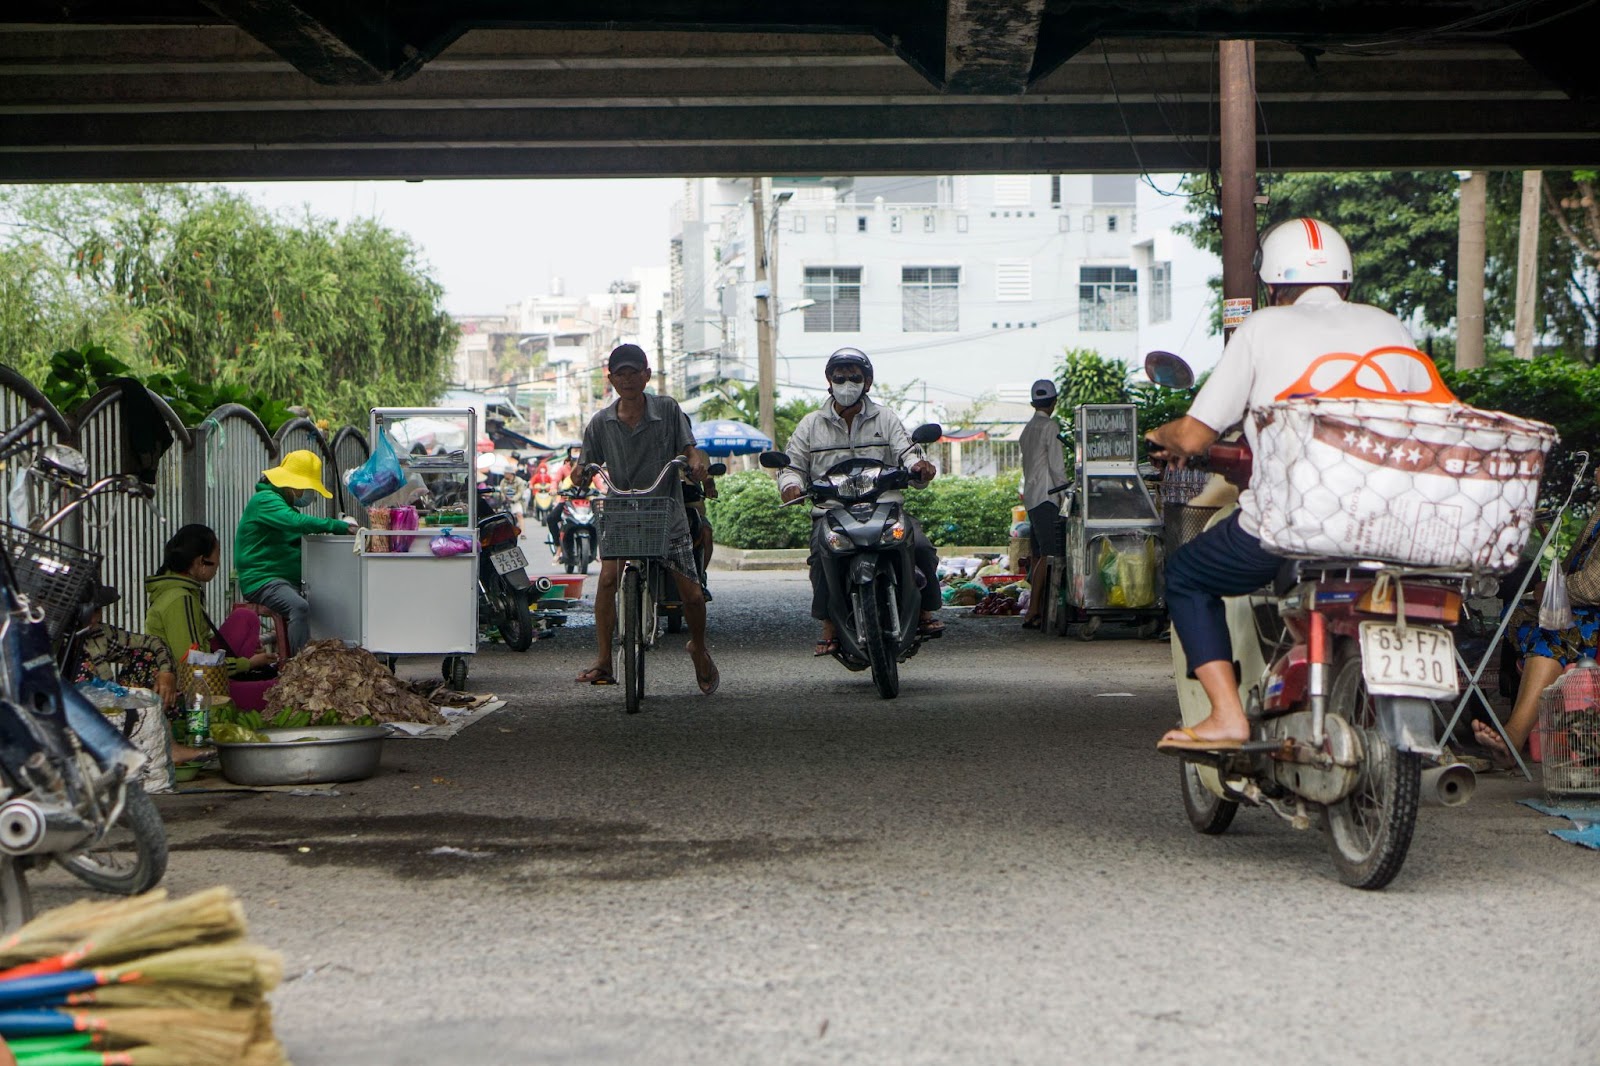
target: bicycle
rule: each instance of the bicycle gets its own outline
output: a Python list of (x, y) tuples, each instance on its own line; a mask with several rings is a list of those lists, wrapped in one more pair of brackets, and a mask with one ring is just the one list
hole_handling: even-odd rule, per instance
[(622, 656), (621, 680), (624, 686), (626, 713), (639, 713), (644, 696), (645, 652), (654, 647), (658, 630), (656, 602), (665, 583), (672, 580), (663, 561), (668, 553), (674, 502), (671, 498), (651, 495), (669, 475), (688, 468), (685, 460), (679, 456), (666, 464), (651, 486), (640, 490), (624, 490), (612, 485), (607, 495), (593, 500), (598, 522), (601, 558), (619, 560), (617, 626), (614, 654)]

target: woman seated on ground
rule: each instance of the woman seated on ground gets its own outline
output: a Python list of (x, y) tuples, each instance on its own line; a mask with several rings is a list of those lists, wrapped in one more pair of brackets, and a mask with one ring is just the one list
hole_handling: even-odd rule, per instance
[[(164, 642), (176, 664), (184, 662), (190, 648), (212, 651), (219, 635), (204, 609), (204, 585), (215, 579), (220, 563), (220, 541), (211, 527), (193, 523), (178, 530), (167, 543), (160, 571), (145, 581), (149, 603), (145, 625), (147, 631)], [(238, 677), (260, 670), (273, 662), (273, 653), (262, 651), (250, 656), (228, 656), (226, 663), (230, 677)]]
[[(1489, 751), (1497, 767), (1514, 766), (1510, 750), (1522, 751), (1537, 722), (1539, 698), (1544, 689), (1557, 680), (1563, 671), (1586, 656), (1595, 658), (1600, 648), (1600, 551), (1595, 550), (1600, 537), (1600, 510), (1585, 525), (1573, 548), (1563, 561), (1574, 618), (1573, 626), (1559, 631), (1539, 627), (1537, 604), (1517, 608), (1508, 627), (1508, 639), (1514, 639), (1522, 659), (1522, 675), (1512, 713), (1504, 724), (1512, 749), (1487, 721), (1475, 720), (1473, 724), (1475, 739)], [(1596, 470), (1596, 482), (1600, 485), (1600, 469)]]

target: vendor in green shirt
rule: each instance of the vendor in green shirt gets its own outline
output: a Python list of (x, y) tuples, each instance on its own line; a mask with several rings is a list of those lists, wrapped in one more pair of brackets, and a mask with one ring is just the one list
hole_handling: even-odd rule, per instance
[(323, 485), (321, 459), (311, 450), (291, 451), (279, 466), (265, 470), (238, 523), (233, 556), (241, 593), (246, 600), (265, 606), (283, 616), (288, 626), (289, 654), (297, 652), (309, 639), (309, 607), (301, 592), (301, 536), (316, 533), (348, 534), (355, 529), (354, 519), (328, 519), (299, 512), (316, 500), (316, 493), (327, 499), (333, 496)]

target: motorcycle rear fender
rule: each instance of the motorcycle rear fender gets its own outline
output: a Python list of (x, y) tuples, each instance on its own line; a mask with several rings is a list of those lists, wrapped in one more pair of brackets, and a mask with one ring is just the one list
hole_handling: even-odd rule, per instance
[(1415, 753), (1430, 758), (1438, 758), (1442, 753), (1442, 747), (1434, 732), (1434, 710), (1431, 701), (1415, 697), (1377, 696), (1373, 698), (1379, 729), (1386, 742), (1398, 751)]

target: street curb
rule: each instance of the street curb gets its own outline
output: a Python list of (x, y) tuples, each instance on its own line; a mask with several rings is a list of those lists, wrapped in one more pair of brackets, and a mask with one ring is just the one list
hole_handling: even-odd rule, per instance
[[(734, 548), (719, 544), (715, 548), (710, 569), (714, 571), (747, 571), (806, 570), (809, 549), (748, 550)], [(936, 548), (940, 557), (987, 555), (1006, 556), (1006, 547), (949, 546)]]

